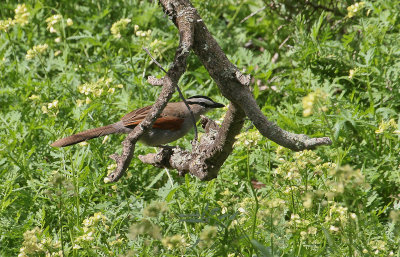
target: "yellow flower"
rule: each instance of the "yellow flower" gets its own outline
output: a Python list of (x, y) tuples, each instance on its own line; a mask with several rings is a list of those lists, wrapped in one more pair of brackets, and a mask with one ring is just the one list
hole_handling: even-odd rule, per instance
[(218, 232), (218, 228), (215, 226), (210, 226), (208, 225), (204, 227), (200, 234), (200, 247), (206, 247), (209, 245), (211, 245), (217, 236)]
[(88, 95), (90, 92), (91, 91), (90, 88), (89, 88), (87, 83), (84, 84), (79, 86), (78, 85), (78, 89), (81, 94), (83, 94)]
[(54, 25), (60, 22), (62, 18), (62, 16), (58, 14), (56, 15), (54, 15), (46, 19), (46, 23), (47, 21), (48, 25), (52, 26), (50, 25)]
[(348, 78), (351, 79), (352, 79), (355, 74), (356, 74), (356, 70), (355, 69), (351, 69), (349, 72), (349, 74)]
[(57, 43), (60, 43), (62, 39), (60, 38), (62, 37), (57, 37), (57, 39), (56, 37), (54, 41)]
[(82, 106), (84, 102), (84, 100), (78, 99), (77, 101), (76, 99), (76, 103), (78, 107)]
[(29, 13), (27, 8), (25, 4), (21, 4), (23, 5), (17, 5), (17, 7), (15, 10), (15, 14), (14, 21), (22, 26), (26, 25), (28, 22), (29, 17), (30, 13)]
[(315, 235), (317, 232), (317, 228), (313, 227), (309, 227), (308, 230), (308, 234)]
[(114, 164), (111, 164), (107, 166), (108, 173), (109, 175), (112, 171), (113, 172), (114, 169), (117, 168), (117, 164), (116, 163), (112, 163)]
[[(87, 95), (92, 94), (92, 96), (96, 97), (100, 97), (106, 90), (110, 93), (114, 93), (115, 91), (115, 87), (114, 87), (111, 87), (112, 79), (113, 78), (108, 78), (102, 77), (95, 82), (91, 82), (78, 86), (78, 89), (80, 93)], [(122, 83), (116, 86), (117, 88), (123, 88), (123, 87)], [(86, 102), (87, 104), (91, 102), (92, 101), (88, 98), (87, 97)]]
[(0, 20), (0, 31), (8, 32), (9, 28), (15, 24), (15, 21), (10, 18), (6, 19), (8, 20)]
[[(307, 117), (314, 113), (315, 110), (324, 112), (328, 110), (329, 109), (325, 106), (328, 101), (329, 101), (328, 96), (329, 95), (320, 89), (318, 89), (315, 91), (310, 93), (302, 99), (303, 109), (303, 117)], [(318, 107), (319, 108), (315, 108), (316, 102)]]
[(40, 99), (40, 96), (36, 95), (35, 96), (34, 94), (30, 96), (29, 99), (32, 100)]
[(93, 94), (95, 97), (99, 97), (103, 92), (103, 89), (98, 89), (94, 91)]
[(157, 225), (146, 219), (144, 219), (139, 222), (134, 224), (129, 228), (129, 232), (128, 236), (131, 240), (135, 238), (139, 235), (148, 235), (153, 238), (156, 239), (160, 240), (161, 238), (161, 228)]
[(109, 137), (107, 134), (103, 139), (102, 144), (104, 144), (108, 141)]
[(111, 246), (116, 245), (122, 245), (124, 241), (124, 238), (118, 238), (120, 239), (116, 239), (116, 240), (111, 242), (110, 244)]
[(47, 29), (52, 33), (56, 33), (57, 31), (54, 27), (54, 25), (58, 24), (61, 21), (62, 17), (61, 15), (57, 14), (58, 15), (54, 15), (46, 19), (47, 25)]
[(338, 232), (340, 229), (339, 228), (332, 225), (331, 225), (329, 229), (333, 232)]
[(32, 230), (29, 230), (24, 233), (23, 236), (24, 241), (22, 243), (22, 247), (20, 248), (20, 252), (18, 256), (44, 256), (45, 251), (48, 246), (56, 248), (58, 248), (58, 244), (57, 240), (53, 243), (51, 239), (45, 237), (40, 229), (36, 227)]
[(72, 26), (73, 24), (73, 20), (70, 18), (68, 18), (66, 22), (67, 26)]
[(398, 127), (396, 121), (393, 119), (388, 120), (390, 121), (384, 121), (383, 119), (379, 125), (379, 128), (376, 130), (375, 131), (376, 134), (381, 134), (385, 132), (385, 131), (394, 133), (395, 134), (399, 134), (400, 130), (399, 132)]
[(88, 233), (81, 236), (76, 239), (76, 241), (80, 242), (83, 241), (93, 241), (94, 239), (93, 235), (93, 231), (92, 231), (88, 232)]
[(131, 21), (131, 19), (129, 19), (125, 18), (118, 21), (113, 24), (110, 30), (112, 34), (113, 34), (115, 38), (121, 38), (121, 33), (127, 26)]
[(347, 8), (348, 12), (347, 17), (350, 18), (351, 18), (356, 15), (357, 12), (364, 8), (365, 2), (360, 2), (356, 3), (348, 7)]
[(171, 250), (174, 249), (178, 248), (182, 248), (186, 247), (186, 243), (184, 237), (181, 235), (175, 235), (173, 236), (164, 238), (163, 240), (162, 238), (162, 244), (167, 248)]
[(310, 193), (306, 193), (304, 197), (303, 198), (303, 205), (306, 209), (310, 209), (313, 205), (313, 195)]
[(44, 45), (39, 45), (35, 46), (31, 49), (28, 50), (26, 55), (26, 59), (28, 60), (32, 59), (37, 56), (43, 53), (47, 50), (48, 46), (47, 44), (42, 44)]
[(59, 101), (57, 100), (52, 101), (54, 102), (48, 103), (48, 109), (50, 109), (57, 108), (58, 104)]
[(105, 216), (100, 212), (98, 212), (94, 214), (92, 218), (94, 221), (96, 225), (99, 221), (101, 221), (104, 223), (107, 219), (106, 216)]
[(157, 39), (154, 40), (154, 41), (150, 43), (150, 48), (152, 48), (160, 46), (166, 45), (166, 43)]
[(49, 113), (48, 112), (48, 110), (46, 106), (44, 104), (41, 108), (42, 112), (45, 114)]

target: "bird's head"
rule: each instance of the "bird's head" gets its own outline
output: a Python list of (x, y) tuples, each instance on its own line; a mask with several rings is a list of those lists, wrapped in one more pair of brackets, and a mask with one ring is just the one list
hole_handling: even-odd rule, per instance
[(224, 104), (218, 103), (214, 101), (210, 98), (205, 96), (198, 95), (190, 97), (186, 100), (188, 104), (194, 112), (197, 110), (202, 114), (207, 112), (211, 110), (217, 108), (221, 108), (226, 106)]

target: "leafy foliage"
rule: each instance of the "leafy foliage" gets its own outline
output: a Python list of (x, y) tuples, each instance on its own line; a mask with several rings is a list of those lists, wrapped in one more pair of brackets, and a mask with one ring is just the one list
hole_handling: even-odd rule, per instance
[[(114, 255), (173, 256), (252, 256), (390, 256), (399, 255), (400, 191), (399, 124), (400, 24), (399, 20), (400, 2), (387, 0), (366, 2), (336, 1), (279, 1), (247, 0), (193, 1), (204, 21), (232, 62), (253, 76), (252, 90), (262, 111), (286, 130), (313, 136), (330, 136), (335, 144), (312, 151), (293, 153), (261, 137), (251, 123), (246, 124), (235, 145), (235, 150), (223, 167), (218, 178), (206, 184), (188, 176), (181, 178), (172, 171), (155, 169), (134, 159), (127, 174), (117, 184), (107, 184), (102, 181), (115, 164), (106, 157), (119, 148), (122, 136), (114, 136), (59, 150), (48, 146), (54, 140), (81, 130), (111, 123), (130, 110), (153, 103), (160, 89), (148, 86), (145, 77), (163, 75), (141, 48), (146, 46), (166, 68), (171, 63), (178, 40), (177, 30), (154, 1), (28, 1), (23, 5), (14, 0), (3, 0), (0, 12), (0, 233), (0, 256), (110, 256)], [(180, 83), (186, 95), (204, 94), (223, 102), (215, 84), (194, 54), (188, 61), (188, 71)], [(135, 154), (142, 154), (155, 150), (139, 145)], [(176, 143), (190, 148), (189, 136)], [(220, 121), (224, 111), (216, 111), (210, 115)]]

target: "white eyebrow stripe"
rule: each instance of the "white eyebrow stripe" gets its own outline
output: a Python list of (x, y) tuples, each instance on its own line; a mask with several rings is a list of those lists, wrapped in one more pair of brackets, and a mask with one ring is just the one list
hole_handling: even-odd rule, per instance
[(187, 100), (187, 103), (190, 104), (197, 104), (201, 105), (205, 107), (209, 106), (213, 106), (215, 104), (214, 102), (207, 99), (196, 98), (198, 99), (194, 100), (196, 99), (191, 99)]

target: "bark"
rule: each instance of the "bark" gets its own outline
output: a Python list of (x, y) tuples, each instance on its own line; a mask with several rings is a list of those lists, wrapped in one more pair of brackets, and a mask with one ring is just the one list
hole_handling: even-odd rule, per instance
[(246, 117), (250, 119), (262, 135), (282, 146), (297, 151), (315, 148), (320, 145), (331, 145), (331, 141), (328, 137), (312, 138), (302, 134), (295, 134), (284, 130), (269, 120), (261, 111), (249, 89), (250, 76), (242, 74), (239, 69), (230, 62), (216, 41), (212, 36), (196, 10), (191, 4), (189, 0), (159, 0), (165, 13), (169, 16), (179, 31), (180, 39), (179, 47), (176, 51), (174, 63), (171, 68), (163, 79), (157, 79), (149, 76), (149, 83), (163, 86), (161, 94), (147, 117), (123, 142), (123, 152), (121, 156), (113, 155), (118, 165), (117, 169), (108, 177), (110, 181), (117, 181), (128, 167), (133, 155), (135, 144), (142, 133), (149, 128), (159, 115), (174, 92), (179, 79), (186, 70), (186, 60), (191, 49), (198, 57), (216, 83), (223, 96), (230, 100), (229, 109), (220, 127), (210, 119), (203, 117), (202, 122), (206, 131), (199, 143), (195, 144), (191, 152), (179, 148), (165, 147), (155, 154), (150, 154), (138, 157), (144, 162), (156, 166), (176, 169), (180, 175), (189, 173), (203, 180), (209, 180), (217, 177), (219, 170), (232, 151), (235, 140), (235, 136), (239, 134)]

